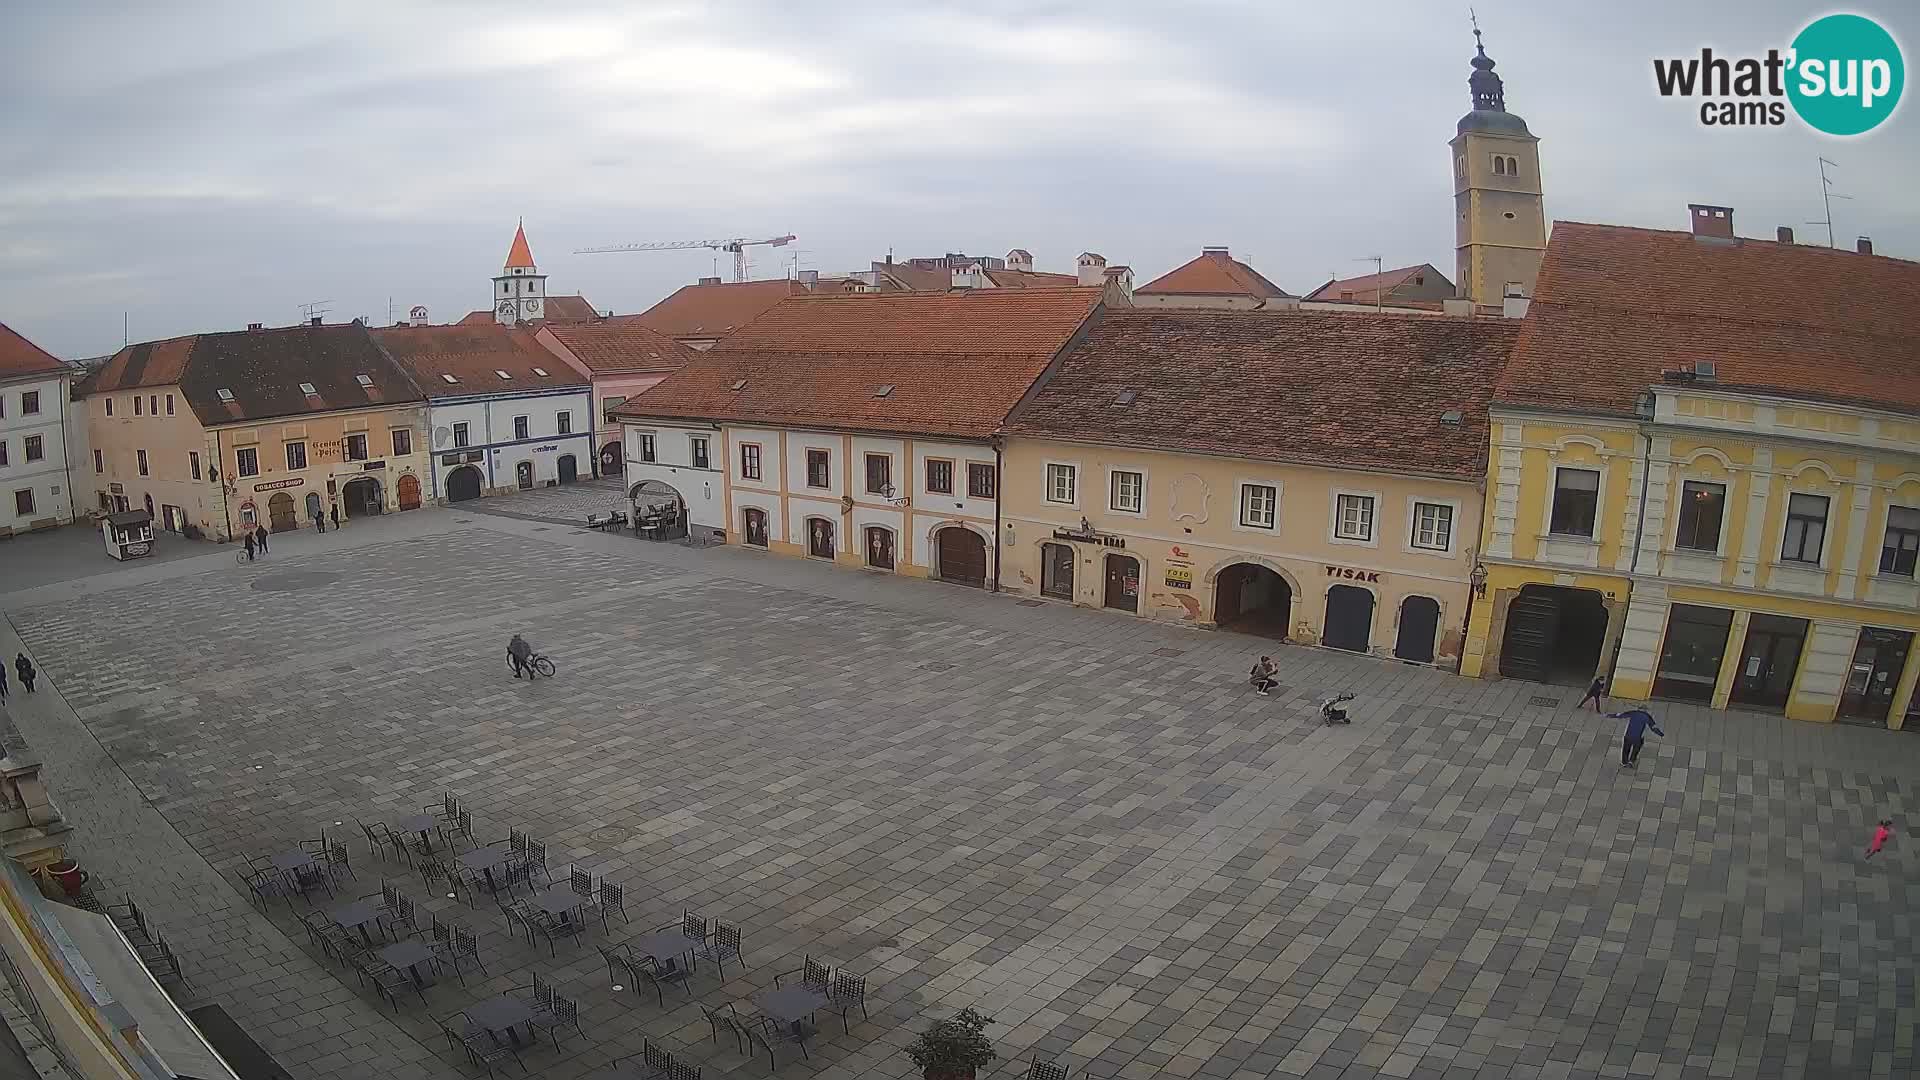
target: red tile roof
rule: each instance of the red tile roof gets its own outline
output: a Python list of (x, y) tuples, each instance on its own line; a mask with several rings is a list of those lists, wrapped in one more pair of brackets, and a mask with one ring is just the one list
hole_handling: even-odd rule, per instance
[(524, 231), (523, 223), (518, 225), (504, 267), (534, 269), (535, 265)]
[(1376, 291), (1384, 292), (1384, 299), (1391, 300), (1393, 291), (1419, 273), (1439, 274), (1437, 270), (1428, 264), (1420, 264), (1374, 274), (1345, 279), (1330, 280), (1303, 298), (1307, 300), (1335, 302), (1347, 301), (1373, 303)]
[[(356, 322), (342, 325), (292, 327), (206, 334), (136, 344), (122, 348), (90, 380), (90, 392), (96, 393), (175, 384), (202, 425), (210, 426), (424, 400), (412, 381), (375, 343), (367, 328)], [(312, 385), (316, 392), (307, 395), (300, 384)]]
[(1284, 298), (1290, 295), (1246, 264), (1232, 258), (1226, 248), (1205, 249), (1200, 256), (1135, 290), (1137, 293), (1195, 295), (1241, 295), (1259, 298)]
[[(1516, 321), (1312, 311), (1238, 312), (1143, 310), (1105, 312), (1005, 427), (1010, 434), (1470, 480), (1484, 475), (1488, 433), (1487, 408), (1493, 384), (1521, 328)], [(1457, 424), (1443, 418), (1451, 410), (1460, 414)]]
[[(428, 398), (453, 397), (588, 385), (588, 380), (537, 343), (530, 329), (492, 325), (386, 327), (372, 332), (376, 341), (413, 379)], [(443, 375), (452, 375), (458, 382), (448, 384)], [(507, 371), (509, 378), (500, 378), (498, 371)]]
[(617, 414), (629, 418), (679, 418), (981, 439), (991, 436), (1032, 383), (1097, 308), (1103, 292), (1095, 287), (821, 295), (795, 298), (775, 306), (744, 329), (621, 407)]
[(658, 332), (683, 340), (721, 339), (751, 322), (769, 308), (792, 296), (807, 295), (807, 290), (796, 281), (776, 279), (763, 281), (685, 286), (639, 315), (640, 320)]
[(549, 325), (546, 330), (577, 359), (596, 374), (667, 372), (678, 370), (699, 355), (697, 351), (649, 327), (636, 314), (583, 322)]
[(1071, 287), (1078, 285), (1078, 275), (1033, 271), (1003, 270), (985, 270), (986, 275), (998, 288)]
[(4, 324), (0, 322), (0, 378), (9, 378), (17, 376), (60, 373), (72, 370), (67, 365), (38, 347)]
[(1501, 403), (1630, 416), (1643, 392), (1662, 381), (1662, 373), (1709, 360), (1717, 370), (1711, 386), (1920, 414), (1920, 262), (1769, 241), (1703, 242), (1686, 233), (1556, 221), (1519, 345), (1495, 398)]

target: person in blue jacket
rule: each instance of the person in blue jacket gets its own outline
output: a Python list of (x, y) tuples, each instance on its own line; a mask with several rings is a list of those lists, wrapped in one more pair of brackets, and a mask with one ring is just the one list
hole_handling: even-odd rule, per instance
[(1628, 723), (1623, 742), (1621, 766), (1625, 768), (1636, 768), (1638, 759), (1645, 740), (1645, 731), (1651, 729), (1654, 734), (1664, 737), (1664, 731), (1660, 728), (1652, 715), (1645, 710), (1636, 708), (1617, 713), (1608, 714), (1610, 718), (1625, 719)]

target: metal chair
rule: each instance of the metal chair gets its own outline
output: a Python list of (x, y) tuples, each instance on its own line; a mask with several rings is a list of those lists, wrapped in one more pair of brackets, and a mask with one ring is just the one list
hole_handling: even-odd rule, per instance
[(832, 982), (832, 972), (830, 967), (815, 960), (809, 955), (804, 957), (802, 968), (776, 974), (774, 986), (779, 987), (783, 978), (794, 975), (799, 975), (798, 984), (817, 988), (824, 992), (829, 988)]
[(106, 913), (130, 940), (150, 941), (152, 937), (144, 913), (135, 900), (129, 894), (123, 904), (110, 904), (106, 906)]
[(1036, 1060), (1031, 1063), (1022, 1080), (1067, 1080), (1069, 1073), (1069, 1069), (1053, 1062), (1044, 1062)]
[(861, 1009), (864, 1019), (871, 1020), (865, 1004), (866, 976), (854, 975), (841, 970), (834, 972), (832, 983), (828, 990), (829, 1008), (842, 1016), (843, 1030), (850, 1033), (850, 1011), (856, 1004)]
[[(477, 937), (462, 924), (452, 924), (452, 948), (443, 958), (452, 964), (464, 987), (464, 975), (460, 966), (461, 960), (471, 960), (480, 970), (482, 974), (489, 974), (485, 968), (478, 949)], [(436, 946), (436, 956), (440, 955)]]
[(471, 1034), (463, 1036), (462, 1043), (473, 1063), (486, 1069), (488, 1075), (492, 1076), (494, 1063), (502, 1062), (510, 1056), (522, 1069), (523, 1073), (528, 1072), (519, 1055), (518, 1048), (511, 1040), (503, 1041), (494, 1038), (490, 1032), (481, 1031), (477, 1035)]
[(695, 951), (696, 956), (712, 960), (719, 966), (721, 979), (725, 978), (724, 961), (729, 958), (734, 959), (744, 967), (740, 926), (717, 921), (714, 927), (710, 943)]
[[(257, 870), (250, 870), (241, 875), (241, 879), (251, 898), (265, 912), (268, 901), (274, 898), (286, 898), (286, 886), (280, 877)], [(141, 929), (144, 935), (144, 925)], [(123, 932), (127, 929), (123, 926)]]
[(603, 877), (599, 884), (599, 896), (597, 905), (603, 921), (603, 931), (608, 929), (608, 913), (613, 910), (618, 910), (626, 924), (631, 922), (624, 908), (624, 890), (622, 886), (607, 880)]
[(582, 870), (577, 865), (569, 867), (570, 888), (575, 894), (591, 900), (594, 894), (594, 883), (590, 874)]
[(642, 1063), (651, 1077), (668, 1078), (675, 1063), (674, 1056), (663, 1047), (648, 1038), (643, 1037)]
[(457, 864), (424, 857), (420, 864), (423, 878), (428, 888), (436, 888), (436, 882), (443, 883), (449, 897), (460, 900), (469, 906), (473, 905), (474, 889), (472, 881), (458, 869)]
[(532, 872), (537, 870), (549, 888), (553, 883), (548, 867), (546, 846), (543, 842), (529, 838), (527, 842), (527, 852), (523, 863), (528, 869), (528, 879), (530, 887)]
[(392, 908), (379, 918), (380, 924), (398, 939), (398, 929), (403, 926), (410, 935), (418, 932), (419, 928), (416, 921), (416, 906), (412, 899), (404, 895), (398, 895)]
[(676, 1060), (669, 1072), (668, 1080), (701, 1080), (702, 1068), (690, 1065)]
[(677, 967), (670, 969), (664, 968), (649, 957), (636, 957), (631, 962), (631, 969), (635, 975), (636, 981), (651, 984), (655, 990), (660, 1005), (664, 1007), (664, 985), (676, 985), (692, 996), (687, 969)]
[(443, 834), (450, 844), (457, 847), (457, 840), (464, 838), (470, 849), (479, 846), (473, 830), (472, 812), (463, 808), (458, 813), (450, 827), (443, 827)]
[(556, 1049), (560, 1045), (558, 1035), (559, 1029), (572, 1026), (584, 1039), (584, 1033), (579, 1024), (577, 1003), (562, 995), (552, 993), (549, 988), (549, 1004), (545, 1012), (535, 1011), (530, 1023), (535, 1027), (548, 1033), (554, 1038)]
[(328, 840), (324, 866), (337, 882), (343, 870), (348, 878), (358, 879), (351, 866), (349, 850), (345, 842), (337, 839)]
[[(736, 1021), (746, 1038), (749, 1052), (756, 1041), (769, 1053), (770, 1068), (777, 1068), (776, 1044), (791, 1044), (800, 1048), (804, 1059), (810, 1057), (806, 1049), (807, 1030), (804, 1025), (782, 1022), (754, 1013), (741, 1018), (736, 1011)], [(730, 1002), (729, 1009), (734, 1008)]]
[(717, 1045), (723, 1031), (735, 1039), (737, 1049), (742, 1038), (730, 1014), (722, 1009), (711, 1008), (703, 1003), (698, 1003), (702, 1013), (710, 1025), (712, 1041)]
[(633, 969), (633, 961), (630, 954), (622, 952), (626, 947), (623, 943), (613, 946), (595, 946), (607, 964), (609, 984), (620, 988), (636, 985), (638, 981)]

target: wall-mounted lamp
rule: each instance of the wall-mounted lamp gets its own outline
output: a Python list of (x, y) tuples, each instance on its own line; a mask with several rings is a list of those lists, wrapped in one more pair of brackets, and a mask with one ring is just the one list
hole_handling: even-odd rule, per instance
[(1005, 524), (1005, 537), (1004, 542), (1007, 547), (1011, 548), (1015, 546), (1016, 540), (1014, 523), (1009, 522)]
[(1470, 574), (1470, 582), (1472, 590), (1475, 596), (1485, 598), (1487, 590), (1488, 571), (1483, 564), (1476, 564)]

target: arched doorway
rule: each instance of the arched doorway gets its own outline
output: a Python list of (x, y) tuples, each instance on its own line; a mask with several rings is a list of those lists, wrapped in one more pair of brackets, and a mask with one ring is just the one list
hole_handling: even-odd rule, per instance
[(834, 524), (825, 518), (810, 518), (806, 521), (808, 538), (808, 554), (817, 558), (831, 559), (835, 557), (834, 536)]
[(621, 475), (623, 471), (623, 456), (622, 445), (618, 440), (604, 445), (599, 452), (600, 473), (604, 476), (614, 476)]
[(462, 465), (451, 472), (446, 479), (446, 496), (451, 503), (475, 499), (481, 496), (483, 480), (480, 470), (473, 465)]
[(1140, 570), (1138, 561), (1132, 557), (1113, 553), (1106, 555), (1104, 607), (1137, 613), (1140, 584)]
[(534, 485), (534, 464), (530, 461), (520, 461), (515, 465), (516, 483), (518, 488), (522, 490), (531, 489)]
[(872, 568), (890, 570), (895, 569), (895, 535), (893, 530), (878, 526), (870, 526), (865, 531), (865, 540), (864, 549), (866, 565)]
[(1057, 543), (1047, 543), (1042, 545), (1041, 591), (1044, 596), (1071, 601), (1074, 596), (1074, 574), (1076, 562), (1075, 552), (1069, 545)]
[(1286, 579), (1269, 567), (1248, 563), (1237, 563), (1219, 572), (1215, 582), (1214, 619), (1216, 626), (1285, 640), (1291, 628), (1292, 589)]
[(936, 531), (937, 567), (940, 580), (975, 587), (985, 587), (987, 572), (987, 556), (985, 540), (976, 533), (962, 526), (949, 526)]
[(1431, 663), (1435, 655), (1435, 646), (1441, 611), (1438, 601), (1424, 596), (1408, 596), (1402, 600), (1394, 654), (1397, 659), (1422, 663)]
[(1326, 616), (1322, 634), (1322, 645), (1358, 652), (1369, 652), (1371, 628), (1375, 601), (1372, 593), (1364, 588), (1345, 585), (1334, 585), (1328, 590)]
[(1598, 670), (1609, 616), (1600, 592), (1559, 586), (1527, 585), (1508, 604), (1499, 665), (1503, 676), (1566, 685), (1585, 686)]
[(558, 481), (562, 484), (572, 483), (578, 479), (578, 469), (576, 455), (566, 454), (559, 457), (557, 463)]
[(661, 480), (649, 479), (635, 484), (629, 491), (629, 498), (633, 506), (633, 520), (636, 529), (653, 539), (676, 539), (687, 535), (687, 517), (685, 500), (675, 488)]
[(299, 528), (293, 497), (288, 492), (282, 491), (274, 494), (269, 500), (268, 507), (270, 528), (274, 532), (282, 532)]
[(765, 511), (758, 508), (746, 508), (744, 512), (744, 544), (764, 548), (768, 546), (768, 520)]
[(397, 493), (399, 509), (403, 511), (417, 509), (421, 505), (420, 486), (418, 478), (410, 473), (400, 477), (397, 483)]
[(359, 477), (346, 483), (341, 490), (345, 513), (349, 519), (378, 515), (384, 510), (383, 492), (379, 481), (371, 477)]
[(321, 519), (323, 512), (323, 504), (320, 495), (315, 492), (308, 492), (305, 502), (306, 515), (309, 520)]

